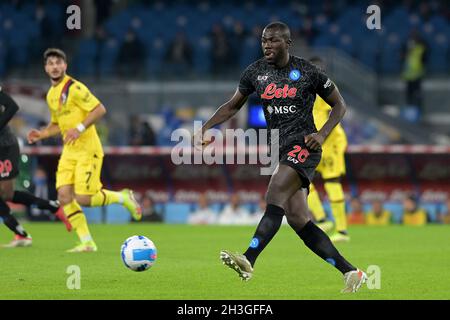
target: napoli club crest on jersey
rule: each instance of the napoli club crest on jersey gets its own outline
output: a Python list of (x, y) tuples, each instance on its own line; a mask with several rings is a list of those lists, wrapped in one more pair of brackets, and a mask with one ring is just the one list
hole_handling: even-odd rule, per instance
[(299, 70), (295, 69), (290, 72), (289, 77), (291, 80), (296, 81), (300, 79), (301, 78), (301, 74)]

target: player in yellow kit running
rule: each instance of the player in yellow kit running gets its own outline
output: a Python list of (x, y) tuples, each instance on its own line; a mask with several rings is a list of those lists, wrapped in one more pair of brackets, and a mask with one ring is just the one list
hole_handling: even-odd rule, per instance
[(85, 85), (66, 74), (67, 66), (66, 55), (62, 50), (51, 48), (44, 53), (45, 70), (50, 78), (52, 85), (47, 94), (47, 101), (51, 115), (51, 122), (47, 127), (41, 130), (32, 129), (27, 136), (30, 144), (60, 134), (62, 135), (64, 146), (58, 165), (56, 177), (56, 186), (58, 193), (58, 199), (63, 207), (64, 212), (80, 239), (80, 244), (67, 252), (82, 252), (97, 251), (97, 247), (91, 235), (81, 206), (100, 206), (119, 203), (125, 206), (135, 220), (140, 220), (142, 215), (140, 207), (134, 198), (132, 191), (126, 189), (118, 192), (102, 189), (102, 184), (100, 178), (104, 152), (94, 124), (106, 114), (106, 109)]
[[(308, 205), (315, 218), (318, 226), (326, 232), (330, 232), (334, 231), (330, 236), (331, 241), (336, 242), (345, 242), (350, 240), (347, 231), (347, 222), (345, 206), (345, 197), (340, 179), (346, 173), (344, 153), (347, 147), (347, 137), (340, 123), (332, 131), (322, 146), (322, 158), (316, 170), (320, 173), (324, 182), (324, 187), (330, 201), (331, 211), (335, 221), (335, 225), (327, 218), (317, 191), (313, 184), (311, 186), (308, 198)], [(328, 118), (331, 108), (321, 97), (316, 96), (313, 112), (314, 121), (318, 131), (324, 125)], [(324, 69), (324, 63), (322, 59), (318, 57), (310, 58), (310, 62), (318, 66), (319, 68)]]

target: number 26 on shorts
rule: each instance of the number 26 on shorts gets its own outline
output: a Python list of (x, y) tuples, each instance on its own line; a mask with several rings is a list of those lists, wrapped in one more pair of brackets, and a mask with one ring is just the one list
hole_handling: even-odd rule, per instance
[(291, 151), (288, 154), (290, 157), (297, 158), (300, 163), (304, 163), (308, 157), (309, 156), (309, 152), (307, 149), (303, 149), (301, 146), (297, 145), (295, 145)]

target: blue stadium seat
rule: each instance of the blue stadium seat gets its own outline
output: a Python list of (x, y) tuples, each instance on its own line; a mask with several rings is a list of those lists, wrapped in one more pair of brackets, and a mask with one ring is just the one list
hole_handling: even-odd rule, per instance
[(161, 37), (157, 37), (150, 43), (147, 52), (148, 54), (146, 60), (146, 70), (148, 75), (151, 76), (158, 74), (162, 72), (162, 64), (167, 48), (167, 44)]
[(165, 205), (162, 203), (155, 203), (154, 205), (154, 209), (162, 215), (164, 215)]
[(319, 15), (316, 15), (314, 20), (313, 23), (314, 27), (320, 31), (322, 35), (323, 34), (326, 34), (328, 29), (329, 29), (329, 25), (330, 23), (326, 16), (322, 14), (317, 14)]
[(391, 212), (392, 215), (392, 219), (394, 223), (402, 223), (403, 211), (403, 207), (401, 203), (395, 202), (386, 202), (384, 205), (384, 209)]
[(449, 40), (446, 34), (440, 33), (430, 39), (429, 46), (429, 50), (430, 50), (428, 58), (427, 69), (429, 71), (439, 73), (444, 73), (442, 74), (448, 73), (449, 69)]
[(377, 70), (377, 58), (379, 54), (378, 49), (378, 40), (376, 36), (374, 37), (370, 37), (366, 40), (359, 42), (359, 46), (356, 50), (356, 57), (365, 65), (373, 70)]
[(192, 205), (188, 203), (168, 203), (165, 207), (165, 211), (164, 220), (166, 223), (173, 224), (182, 224), (187, 222), (189, 214), (190, 214)]
[(78, 53), (75, 59), (75, 69), (77, 74), (84, 76), (94, 76), (96, 67), (95, 66), (96, 57), (98, 52), (98, 44), (96, 40), (92, 39), (86, 39), (81, 41), (78, 49)]
[(348, 55), (353, 56), (355, 52), (354, 44), (351, 36), (347, 34), (343, 34), (339, 36), (339, 39), (337, 43), (337, 47), (348, 54)]
[(421, 207), (426, 210), (428, 218), (430, 221), (431, 222), (436, 222), (437, 220), (437, 216), (439, 212), (439, 204), (435, 203), (423, 203), (422, 205), (421, 203)]
[(381, 50), (380, 60), (381, 66), (381, 70), (382, 72), (391, 74), (396, 73), (400, 73), (402, 65), (401, 60), (401, 50), (403, 43), (401, 43), (400, 36), (396, 33), (391, 33), (384, 37), (384, 45)]
[(125, 224), (130, 222), (131, 218), (129, 211), (125, 209), (122, 205), (117, 204), (113, 204), (105, 207), (106, 213), (106, 223), (113, 224)]
[(255, 207), (256, 207), (255, 203), (244, 203), (240, 206), (243, 206), (241, 207), (245, 209), (250, 213), (251, 213), (255, 211)]
[(83, 207), (82, 209), (85, 215), (87, 220), (89, 224), (102, 223), (103, 221), (103, 208), (101, 207)]
[(106, 41), (100, 49), (100, 58), (99, 71), (102, 76), (108, 76), (114, 74), (114, 69), (119, 52), (120, 49), (119, 44), (116, 39), (111, 38)]
[(434, 15), (429, 21), (434, 27), (434, 28), (436, 32), (441, 32), (448, 28), (449, 26), (449, 24), (447, 20), (441, 15)]
[(368, 212), (372, 210), (372, 204), (370, 203), (363, 203), (362, 208), (363, 206), (363, 212), (367, 213)]
[(196, 44), (194, 48), (193, 62), (195, 70), (202, 74), (210, 72), (211, 68), (211, 42), (209, 38), (205, 37), (195, 39), (192, 43)]
[(313, 46), (318, 48), (321, 47), (325, 47), (334, 46), (335, 42), (335, 40), (331, 35), (327, 33), (324, 33), (318, 36), (319, 37), (314, 38), (313, 42)]
[(261, 56), (261, 48), (259, 40), (255, 38), (251, 37), (250, 37), (245, 40), (243, 48), (241, 51), (241, 55), (239, 63), (241, 68), (245, 68), (250, 64)]
[(212, 203), (210, 206), (212, 210), (218, 214), (222, 211), (224, 205), (221, 203)]

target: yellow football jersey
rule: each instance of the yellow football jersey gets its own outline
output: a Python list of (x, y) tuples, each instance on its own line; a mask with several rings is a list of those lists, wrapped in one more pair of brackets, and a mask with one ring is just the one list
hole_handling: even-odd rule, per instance
[(412, 212), (404, 212), (403, 215), (403, 224), (408, 225), (414, 225), (418, 226), (425, 225), (427, 222), (427, 214), (425, 210), (421, 209), (417, 209), (416, 211)]
[[(85, 85), (69, 76), (66, 75), (63, 80), (56, 86), (52, 86), (47, 93), (47, 103), (49, 107), (51, 115), (51, 121), (59, 126), (63, 139), (67, 130), (74, 128), (86, 118), (88, 114), (101, 103), (89, 90)], [(99, 156), (103, 156), (103, 150), (96, 130), (95, 125), (91, 125), (80, 136), (73, 145), (64, 145), (64, 152), (86, 153), (95, 154)]]
[[(316, 99), (313, 108), (313, 115), (316, 128), (319, 130), (321, 129), (328, 119), (331, 108), (320, 96), (316, 95)], [(338, 124), (331, 132), (326, 141), (336, 138), (346, 138), (345, 132), (341, 124)]]
[(383, 210), (381, 215), (377, 217), (374, 212), (370, 211), (372, 212), (367, 213), (366, 218), (366, 223), (369, 225), (389, 225), (390, 223), (391, 218), (391, 214), (389, 211)]

